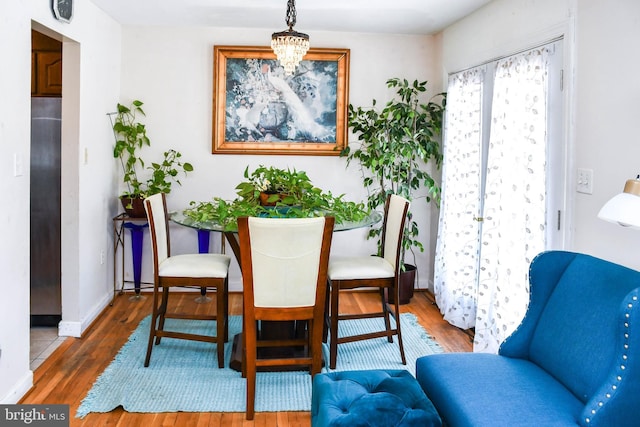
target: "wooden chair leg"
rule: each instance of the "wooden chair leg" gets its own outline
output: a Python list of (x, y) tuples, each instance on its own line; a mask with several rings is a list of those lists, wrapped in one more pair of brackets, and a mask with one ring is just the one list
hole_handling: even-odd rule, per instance
[(255, 365), (247, 367), (247, 379), (246, 377), (247, 385), (246, 415), (246, 420), (253, 420), (255, 413), (255, 390), (256, 374), (256, 370)]
[[(164, 331), (165, 318), (167, 310), (169, 293), (169, 287), (162, 287), (162, 301), (158, 312), (159, 318), (159, 322), (157, 326), (157, 330)], [(160, 336), (156, 336), (156, 345), (160, 344), (161, 338)]]
[(323, 327), (322, 343), (326, 343), (328, 339), (330, 324), (330, 283), (328, 283), (326, 287), (325, 304)]
[[(243, 338), (245, 342), (245, 345), (243, 353), (243, 370), (246, 375), (246, 382), (247, 386), (246, 395), (246, 420), (253, 420), (255, 412), (255, 398), (256, 376), (257, 366), (256, 368), (257, 350), (257, 339), (255, 326), (253, 327), (249, 326), (244, 328)], [(249, 324), (254, 322), (247, 322), (245, 326)]]
[(309, 350), (312, 357), (312, 363), (310, 370), (312, 377), (321, 371), (322, 365), (322, 344), (321, 337), (322, 339), (324, 321), (316, 321), (312, 319), (308, 321), (310, 329), (308, 334), (309, 338)]
[(335, 369), (337, 362), (338, 328), (338, 320), (339, 314), (338, 310), (339, 302), (339, 293), (340, 289), (339, 283), (333, 282), (331, 285), (331, 290), (330, 327), (330, 369)]
[(226, 310), (224, 298), (221, 294), (224, 287), (223, 285), (216, 288), (216, 340), (218, 363), (219, 368), (224, 368), (224, 345), (226, 336), (225, 331), (227, 322), (225, 309)]
[(225, 322), (224, 337), (224, 341), (227, 342), (229, 341), (229, 324), (228, 320), (229, 306), (228, 297), (229, 299), (228, 286), (228, 275), (224, 283), (224, 289), (222, 295), (224, 302), (224, 316)]
[(382, 304), (382, 312), (384, 315), (385, 329), (387, 333), (387, 339), (389, 343), (393, 343), (393, 334), (391, 331), (391, 326), (388, 305), (387, 301), (388, 293), (386, 288), (381, 288), (380, 293)]
[(153, 303), (152, 312), (150, 324), (150, 331), (146, 355), (144, 363), (144, 367), (148, 367), (150, 362), (151, 353), (152, 353), (154, 339), (156, 335), (156, 325), (158, 314), (158, 291), (157, 287), (154, 288)]
[(396, 323), (396, 327), (398, 340), (398, 344), (400, 351), (402, 363), (404, 365), (406, 365), (406, 359), (403, 345), (401, 329), (400, 315), (399, 306), (399, 295), (395, 300), (395, 311), (393, 315)]
[(151, 320), (151, 328), (148, 343), (146, 355), (144, 363), (144, 367), (148, 367), (150, 363), (150, 359), (153, 347), (153, 343), (155, 335), (155, 320), (153, 317)]

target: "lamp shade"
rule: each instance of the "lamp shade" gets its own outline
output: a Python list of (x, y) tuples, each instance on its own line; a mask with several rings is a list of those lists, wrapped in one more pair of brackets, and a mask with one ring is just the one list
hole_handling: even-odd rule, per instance
[(603, 206), (598, 214), (598, 218), (627, 227), (631, 227), (635, 229), (640, 229), (640, 179), (637, 178), (633, 180), (627, 180), (623, 193), (618, 194), (611, 199)]

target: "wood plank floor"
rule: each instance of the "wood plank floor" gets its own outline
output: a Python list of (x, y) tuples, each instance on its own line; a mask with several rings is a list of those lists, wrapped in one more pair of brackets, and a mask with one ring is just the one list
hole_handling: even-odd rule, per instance
[[(113, 307), (108, 307), (80, 339), (68, 338), (34, 373), (34, 387), (19, 403), (34, 404), (70, 404), (71, 426), (120, 426), (124, 427), (143, 426), (147, 427), (164, 426), (190, 427), (219, 426), (310, 426), (310, 412), (291, 412), (257, 413), (253, 421), (245, 421), (245, 413), (181, 413), (141, 414), (125, 412), (120, 408), (105, 414), (90, 413), (83, 419), (74, 418), (78, 406), (96, 379), (108, 365), (144, 316), (151, 313), (151, 297), (131, 302), (128, 294), (117, 297)], [(429, 292), (416, 292), (410, 303), (401, 306), (401, 312), (413, 312), (431, 336), (448, 352), (465, 352), (472, 350), (472, 334), (453, 327), (443, 320)], [(352, 311), (365, 310), (377, 304), (376, 294), (367, 292), (342, 292), (341, 297), (341, 309)], [(195, 304), (195, 293), (184, 293), (173, 297), (177, 308), (187, 311), (206, 310), (214, 304)], [(230, 295), (230, 314), (241, 314), (242, 294), (236, 293)]]

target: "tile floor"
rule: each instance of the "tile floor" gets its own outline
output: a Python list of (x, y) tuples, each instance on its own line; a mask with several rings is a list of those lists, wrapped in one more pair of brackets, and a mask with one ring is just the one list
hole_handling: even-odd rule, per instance
[(58, 337), (58, 328), (54, 326), (55, 327), (32, 327), (30, 330), (30, 368), (33, 372), (48, 356), (50, 356), (53, 352), (67, 337)]

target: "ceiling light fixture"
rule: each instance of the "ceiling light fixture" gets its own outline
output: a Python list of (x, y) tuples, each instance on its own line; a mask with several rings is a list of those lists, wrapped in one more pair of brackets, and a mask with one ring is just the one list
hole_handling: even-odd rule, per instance
[(276, 32), (272, 34), (271, 46), (279, 61), (284, 68), (286, 75), (291, 75), (309, 49), (309, 35), (297, 32), (293, 28), (296, 23), (296, 17), (295, 0), (288, 0), (287, 4), (286, 23), (289, 29), (281, 32)]

